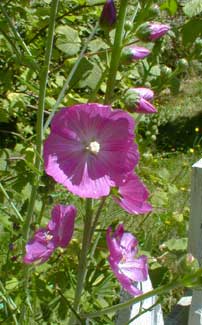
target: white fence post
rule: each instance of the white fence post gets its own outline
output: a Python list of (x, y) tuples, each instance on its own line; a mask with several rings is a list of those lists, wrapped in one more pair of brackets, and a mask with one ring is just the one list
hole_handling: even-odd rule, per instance
[[(189, 248), (189, 252), (198, 260), (200, 268), (202, 265), (202, 159), (201, 159), (193, 165), (192, 174), (191, 197), (191, 207), (189, 229), (189, 242), (188, 246)], [(191, 307), (190, 308), (188, 325), (202, 325), (202, 288), (198, 290), (194, 289), (193, 291)]]
[[(156, 305), (155, 305), (157, 300), (157, 296), (154, 296), (133, 305), (123, 310), (118, 311), (117, 316), (117, 318), (115, 324), (118, 325), (124, 325), (128, 324), (133, 325), (164, 325), (164, 323), (162, 311), (161, 306), (160, 304)], [(140, 283), (137, 284), (138, 288), (142, 290), (144, 294), (145, 293), (151, 291), (153, 288), (150, 278), (149, 276), (147, 280), (142, 282), (140, 288)], [(126, 293), (122, 290), (121, 293), (121, 302), (127, 301), (127, 300), (132, 297)], [(148, 310), (147, 311), (139, 316), (137, 315), (146, 310)], [(134, 320), (132, 319), (135, 318)]]

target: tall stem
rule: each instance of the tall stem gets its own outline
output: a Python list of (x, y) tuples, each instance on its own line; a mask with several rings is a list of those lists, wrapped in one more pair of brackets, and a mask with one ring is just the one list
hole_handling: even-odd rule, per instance
[(107, 104), (111, 103), (112, 99), (113, 92), (115, 84), (117, 71), (119, 64), (121, 54), (122, 46), (122, 42), (124, 31), (124, 26), (127, 8), (128, 0), (121, 0), (120, 5), (119, 13), (117, 22), (117, 26), (112, 51), (111, 60), (108, 78), (107, 83), (107, 87), (105, 97), (105, 104)]
[(80, 53), (65, 82), (62, 89), (59, 94), (55, 104), (54, 105), (50, 114), (44, 126), (44, 132), (45, 132), (49, 125), (60, 103), (63, 98), (66, 91), (69, 90), (69, 85), (80, 63), (85, 54), (86, 51), (88, 47), (89, 42), (91, 41), (95, 34), (98, 28), (98, 22), (90, 34)]
[[(54, 37), (55, 21), (59, 0), (52, 0), (51, 10), (49, 22), (49, 27), (48, 32), (47, 43), (45, 55), (44, 64), (41, 69), (40, 79), (39, 102), (37, 117), (36, 134), (36, 153), (37, 151), (35, 162), (35, 168), (40, 171), (41, 163), (42, 148), (43, 140), (43, 134), (44, 112), (45, 103), (46, 89), (47, 85), (50, 62), (52, 54), (53, 41)], [(24, 226), (24, 238), (26, 242), (29, 236), (29, 231), (33, 213), (37, 192), (38, 186), (39, 176), (36, 176), (35, 184), (33, 185), (30, 198), (27, 215)]]
[[(83, 234), (82, 247), (79, 258), (79, 262), (77, 276), (77, 286), (75, 292), (74, 302), (73, 304), (73, 308), (77, 313), (79, 304), (81, 298), (81, 294), (83, 289), (87, 270), (87, 256), (89, 248), (90, 242), (91, 229), (92, 219), (93, 210), (92, 209), (92, 199), (87, 199), (86, 202), (86, 212), (84, 220), (84, 229)], [(69, 325), (73, 325), (75, 322), (75, 316), (73, 313), (70, 318)]]
[(7, 22), (11, 29), (15, 37), (15, 38), (19, 43), (25, 52), (29, 57), (32, 57), (32, 55), (29, 49), (22, 38), (21, 37), (20, 35), (13, 24), (12, 21), (7, 13), (7, 12), (4, 6), (0, 3), (0, 8), (4, 15), (7, 21)]

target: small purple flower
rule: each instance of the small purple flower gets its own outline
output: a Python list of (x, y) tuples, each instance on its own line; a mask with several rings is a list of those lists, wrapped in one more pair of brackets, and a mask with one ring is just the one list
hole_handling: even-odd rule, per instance
[(148, 274), (147, 257), (143, 255), (139, 257), (135, 257), (138, 252), (138, 247), (137, 249), (138, 242), (136, 238), (130, 233), (124, 231), (124, 227), (121, 223), (115, 230), (114, 234), (112, 234), (112, 229), (109, 227), (107, 230), (107, 243), (110, 254), (108, 259), (113, 272), (123, 288), (125, 290), (130, 294), (134, 296), (142, 294), (142, 291), (137, 288), (134, 284), (134, 282), (139, 282), (147, 280)]
[(134, 46), (130, 46), (123, 48), (121, 55), (121, 62), (124, 64), (129, 64), (134, 61), (138, 60), (143, 59), (149, 55), (150, 54), (150, 50), (144, 47), (139, 47), (141, 46), (132, 45)]
[(106, 3), (104, 5), (100, 18), (100, 26), (104, 28), (105, 29), (112, 29), (114, 26), (116, 22), (116, 9), (113, 0), (106, 0)]
[(164, 35), (170, 30), (170, 26), (166, 24), (162, 24), (158, 22), (146, 22), (139, 26), (139, 27), (136, 33), (139, 38), (144, 41), (154, 41), (158, 39)]
[(152, 100), (154, 96), (154, 95), (153, 91), (147, 88), (140, 87), (140, 88), (129, 88), (125, 94), (125, 99), (124, 101), (127, 109), (131, 112), (141, 113), (150, 114), (155, 113), (157, 112), (155, 107), (150, 103), (150, 100)]
[(122, 185), (119, 186), (118, 190), (118, 194), (117, 196), (113, 196), (113, 199), (125, 210), (129, 213), (132, 214), (142, 214), (147, 213), (152, 211), (152, 206), (147, 202), (148, 196), (149, 196), (148, 191), (144, 184), (140, 180), (136, 174), (135, 173), (130, 175), (129, 175), (122, 181)]
[(116, 110), (112, 111), (110, 106), (106, 106), (95, 103), (81, 104), (66, 108), (61, 109), (54, 117), (52, 121), (50, 134), (45, 142), (44, 149), (45, 170), (47, 174), (53, 177), (55, 181), (63, 185), (71, 192), (81, 197), (94, 198), (99, 198), (103, 196), (107, 196), (110, 192), (110, 188), (113, 187), (122, 180), (127, 173), (133, 170), (138, 161), (139, 157), (137, 146), (134, 142), (134, 121), (129, 114), (120, 110)]
[(48, 224), (46, 228), (42, 228), (36, 231), (33, 238), (26, 244), (26, 253), (23, 260), (25, 264), (30, 264), (36, 262), (39, 264), (41, 264), (48, 260), (51, 255), (57, 247), (65, 248), (68, 244), (73, 234), (74, 226), (74, 220), (76, 216), (76, 208), (72, 205), (68, 206), (62, 205), (56, 205), (52, 211), (52, 217)]

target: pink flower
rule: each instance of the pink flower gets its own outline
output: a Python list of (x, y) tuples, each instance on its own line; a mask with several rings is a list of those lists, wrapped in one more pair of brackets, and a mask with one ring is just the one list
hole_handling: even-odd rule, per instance
[(122, 185), (119, 186), (118, 191), (118, 196), (113, 196), (113, 199), (125, 210), (129, 213), (132, 214), (143, 214), (152, 211), (152, 207), (147, 201), (148, 197), (148, 193), (147, 189), (144, 184), (143, 184), (135, 173), (129, 175), (122, 181)]
[(134, 120), (130, 117), (128, 113), (118, 110), (112, 111), (110, 106), (106, 106), (95, 103), (83, 104), (61, 109), (55, 116), (52, 121), (51, 132), (46, 141), (44, 147), (44, 156), (46, 173), (51, 176), (59, 183), (64, 185), (71, 192), (81, 197), (94, 198), (98, 198), (108, 195), (111, 187), (113, 187), (123, 179), (125, 174), (133, 170), (138, 161), (139, 155), (137, 150), (137, 146), (134, 142)]
[(101, 15), (100, 20), (100, 26), (106, 29), (111, 29), (115, 25), (116, 19), (116, 9), (113, 0), (106, 0), (106, 4), (105, 2)]
[(156, 113), (157, 112), (156, 109), (150, 102), (153, 98), (154, 94), (152, 90), (147, 88), (140, 87), (140, 88), (129, 88), (125, 94), (125, 98), (124, 102), (126, 106), (127, 109), (131, 112), (141, 113), (148, 114)]
[(150, 50), (146, 48), (134, 45), (132, 46), (130, 46), (123, 48), (121, 56), (121, 63), (125, 64), (129, 64), (134, 61), (138, 60), (143, 59), (149, 55), (150, 54)]
[(141, 24), (138, 29), (136, 33), (139, 38), (144, 41), (154, 41), (157, 39), (158, 39), (164, 35), (170, 30), (170, 26), (166, 24), (162, 24), (158, 22), (146, 22), (142, 24)]
[(147, 257), (143, 255), (139, 257), (135, 257), (138, 252), (138, 247), (137, 249), (138, 242), (136, 238), (130, 233), (124, 231), (124, 227), (121, 223), (115, 230), (114, 234), (112, 234), (112, 229), (109, 227), (107, 230), (107, 243), (110, 254), (108, 259), (113, 272), (123, 288), (125, 290), (130, 294), (134, 296), (142, 294), (142, 291), (137, 288), (134, 284), (134, 282), (144, 281), (147, 279), (148, 275)]
[(62, 205), (56, 205), (52, 211), (52, 217), (48, 224), (46, 228), (42, 228), (36, 231), (33, 238), (26, 245), (26, 253), (23, 260), (25, 264), (30, 264), (36, 262), (39, 264), (41, 264), (48, 260), (51, 255), (57, 247), (65, 248), (69, 243), (73, 234), (74, 226), (74, 220), (76, 216), (76, 208), (72, 205), (68, 206)]

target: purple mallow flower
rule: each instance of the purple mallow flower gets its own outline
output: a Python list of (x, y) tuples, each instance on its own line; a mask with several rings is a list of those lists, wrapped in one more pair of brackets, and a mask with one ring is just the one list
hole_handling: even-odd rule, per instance
[(131, 174), (129, 174), (124, 180), (123, 178), (122, 184), (119, 186), (117, 195), (113, 195), (113, 199), (125, 210), (129, 213), (132, 214), (142, 214), (147, 213), (152, 211), (152, 207), (147, 201), (149, 195), (147, 189), (144, 184), (143, 184), (135, 173)]
[(166, 24), (162, 24), (157, 22), (146, 22), (139, 26), (139, 27), (136, 33), (137, 37), (144, 41), (154, 41), (157, 39), (158, 39), (164, 35), (170, 30), (170, 26)]
[(100, 26), (104, 28), (105, 29), (112, 29), (115, 24), (116, 20), (116, 9), (113, 0), (107, 0), (105, 4), (104, 5), (100, 18)]
[(138, 257), (136, 257), (138, 250), (137, 246), (138, 242), (136, 238), (130, 233), (124, 231), (124, 227), (121, 223), (115, 230), (114, 234), (112, 234), (112, 229), (109, 227), (107, 230), (107, 243), (110, 254), (108, 259), (113, 272), (123, 288), (125, 290), (130, 294), (134, 296), (142, 294), (142, 291), (135, 286), (134, 282), (141, 282), (147, 280), (148, 274), (147, 257), (143, 255)]
[(141, 46), (132, 45), (134, 46), (130, 46), (123, 48), (121, 55), (121, 63), (125, 64), (129, 64), (134, 61), (138, 60), (143, 59), (149, 55), (150, 54), (150, 50), (144, 47), (139, 47)]
[(61, 109), (55, 116), (52, 121), (51, 128), (51, 132), (44, 144), (44, 151), (45, 169), (46, 173), (54, 178), (59, 183), (63, 185), (71, 192), (81, 197), (94, 198), (98, 198), (110, 194), (110, 188), (115, 186), (120, 183), (127, 173), (131, 172), (137, 164), (139, 157), (137, 146), (134, 142), (134, 121), (129, 114), (120, 110), (116, 110), (112, 111), (110, 106), (101, 105), (96, 103), (81, 104), (66, 108)]
[(154, 94), (153, 91), (147, 88), (140, 87), (140, 88), (129, 88), (125, 94), (124, 104), (125, 103), (127, 109), (131, 112), (141, 113), (150, 114), (158, 112), (156, 110), (156, 109), (150, 102), (153, 98)]
[(33, 238), (26, 244), (26, 253), (23, 260), (25, 264), (30, 264), (36, 262), (39, 264), (41, 264), (48, 260), (51, 255), (57, 247), (65, 248), (69, 243), (73, 234), (74, 226), (74, 222), (76, 215), (76, 208), (72, 205), (67, 206), (63, 205), (56, 205), (52, 211), (52, 217), (48, 224), (46, 228), (42, 228), (36, 231)]

